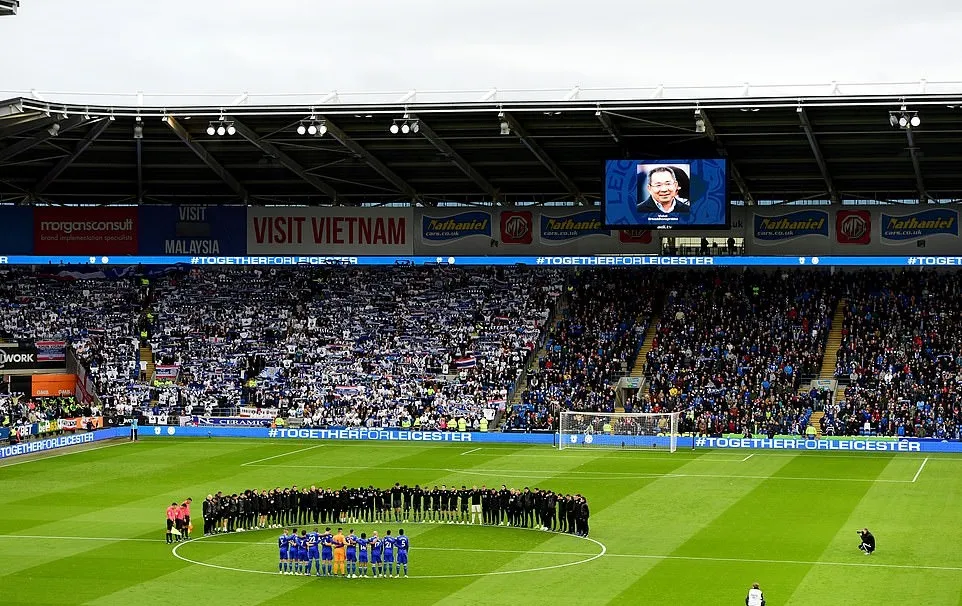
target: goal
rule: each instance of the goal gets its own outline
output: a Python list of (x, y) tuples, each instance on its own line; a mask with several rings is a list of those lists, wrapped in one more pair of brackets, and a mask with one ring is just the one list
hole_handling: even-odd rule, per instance
[(559, 418), (558, 449), (579, 447), (592, 448), (657, 449), (663, 448), (675, 453), (677, 446), (679, 413), (603, 413), (562, 411)]

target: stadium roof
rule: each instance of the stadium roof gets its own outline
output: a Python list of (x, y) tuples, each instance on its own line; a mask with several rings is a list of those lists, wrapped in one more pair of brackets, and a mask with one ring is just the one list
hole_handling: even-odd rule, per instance
[[(796, 87), (662, 87), (647, 89), (576, 89), (568, 91), (412, 91), (404, 93), (332, 93), (324, 95), (138, 96), (31, 93), (0, 102), (0, 202), (113, 203), (384, 204), (388, 203), (449, 204), (594, 203), (602, 197), (602, 160), (622, 158), (670, 158), (728, 156), (732, 165), (730, 191), (731, 199), (747, 203), (856, 200), (948, 202), (962, 200), (962, 83), (924, 82), (884, 84), (842, 84)], [(298, 135), (295, 128), (313, 115), (324, 136)], [(207, 127), (222, 120), (236, 127), (235, 135), (207, 135)], [(389, 126), (417, 121), (417, 132), (390, 134)], [(898, 118), (919, 118), (918, 126), (899, 127)]]

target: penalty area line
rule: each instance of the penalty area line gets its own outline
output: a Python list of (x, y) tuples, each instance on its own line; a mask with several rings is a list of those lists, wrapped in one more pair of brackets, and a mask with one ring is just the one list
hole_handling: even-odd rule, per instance
[(927, 456), (926, 458), (924, 458), (913, 478), (911, 482), (915, 484), (925, 466), (929, 459)]
[(481, 450), (481, 448), (479, 447), (460, 453), (461, 457), (462, 456)]
[(318, 444), (313, 446), (307, 447), (284, 453), (260, 459), (253, 461), (242, 463), (241, 466), (248, 466), (278, 458), (318, 448), (325, 446), (325, 444)]
[(740, 460), (743, 462), (747, 461), (753, 457), (755, 453), (753, 453), (748, 455), (742, 459)]

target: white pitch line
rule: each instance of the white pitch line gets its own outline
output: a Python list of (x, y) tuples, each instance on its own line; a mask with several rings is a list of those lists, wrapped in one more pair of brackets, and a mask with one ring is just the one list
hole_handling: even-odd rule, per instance
[(753, 457), (755, 453), (753, 453), (748, 455), (741, 460), (743, 462), (747, 461)]
[(919, 477), (922, 471), (929, 459), (927, 456), (926, 458), (924, 458), (919, 468), (915, 474), (912, 480), (912, 483), (915, 483)]
[(940, 566), (874, 563), (864, 562), (843, 562), (764, 559), (736, 558), (688, 556), (628, 554), (618, 554), (607, 552), (606, 557), (666, 560), (748, 563), (801, 565), (810, 566), (832, 566), (921, 570), (949, 571), (954, 572), (962, 571), (962, 566)]
[(20, 535), (0, 534), (0, 539), (20, 539), (43, 540), (69, 540), (90, 541), (113, 542), (161, 542), (166, 540), (164, 539), (134, 538), (105, 537), (60, 536), (40, 535)]
[(461, 457), (462, 456), (481, 450), (481, 448), (479, 447), (471, 450), (460, 453)]
[[(581, 552), (558, 552), (515, 550), (426, 547), (416, 547), (415, 550), (511, 553), (542, 555), (590, 556), (594, 559), (602, 557), (640, 559), (774, 564), (783, 564), (813, 566), (841, 566), (845, 567), (962, 572), (962, 566), (948, 566), (893, 564), (864, 562), (848, 562), (814, 561), (696, 556), (657, 555), (612, 553), (604, 549), (604, 545), (594, 539), (584, 538), (602, 547), (603, 551), (597, 554), (592, 554)], [(0, 539), (24, 539), (71, 540), (113, 542), (160, 542), (164, 539), (101, 537), (26, 535), (12, 535), (0, 534)], [(231, 568), (192, 561), (175, 554), (180, 559), (205, 566), (227, 570), (277, 575), (276, 571), (256, 571)], [(248, 541), (250, 542), (206, 540), (207, 543), (274, 545), (274, 541)], [(443, 576), (483, 576), (495, 574), (513, 574), (526, 571), (504, 571), (498, 572)], [(175, 549), (188, 543), (206, 538), (200, 537), (175, 544)], [(588, 562), (578, 562), (549, 568), (563, 567)], [(534, 529), (521, 528), (512, 528), (516, 530), (538, 531)], [(574, 536), (560, 533), (545, 533), (566, 536)], [(492, 527), (485, 528), (497, 528), (512, 529), (509, 527)]]
[(375, 466), (366, 468), (355, 466), (329, 465), (267, 465), (263, 467), (346, 470), (370, 469), (411, 472), (444, 472), (452, 474), (462, 474), (511, 478), (546, 478), (558, 475), (571, 475), (584, 476), (584, 480), (605, 481), (610, 480), (666, 478), (704, 478), (727, 479), (807, 481), (862, 482), (875, 483), (913, 483), (909, 480), (854, 478), (807, 477), (755, 475), (703, 474), (675, 473), (650, 473), (567, 471), (548, 471), (528, 473), (517, 473), (510, 469), (497, 469), (405, 467), (397, 467)]
[[(133, 443), (129, 441), (108, 444), (91, 448), (83, 448), (56, 454), (34, 458), (29, 458), (24, 460), (20, 460), (8, 463), (5, 462), (7, 459), (0, 463), (0, 468), (13, 466), (28, 463), (42, 461), (54, 458), (87, 452)], [(85, 444), (78, 444), (70, 446), (82, 446)], [(69, 446), (65, 448), (71, 448)]]
[(242, 466), (249, 466), (266, 461), (302, 452), (318, 448), (325, 446), (325, 444), (318, 444), (316, 445), (284, 453), (240, 464)]

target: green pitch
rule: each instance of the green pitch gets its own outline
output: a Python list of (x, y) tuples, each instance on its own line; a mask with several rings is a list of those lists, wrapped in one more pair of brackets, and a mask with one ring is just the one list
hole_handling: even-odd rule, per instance
[[(146, 439), (138, 443), (115, 443), (61, 456), (0, 463), (0, 601), (5, 604), (268, 604), (317, 603), (334, 598), (343, 603), (424, 604), (742, 604), (752, 581), (760, 582), (770, 605), (959, 604), (962, 593), (962, 551), (958, 529), (962, 514), (962, 457), (909, 454), (804, 453), (728, 451), (630, 452), (524, 446), (171, 439)], [(195, 537), (200, 535), (200, 501), (210, 492), (289, 486), (389, 485), (395, 483), (531, 486), (587, 495), (591, 508), (591, 540), (531, 530), (439, 524), (401, 524), (412, 540), (410, 579), (322, 579), (277, 575), (276, 531), (245, 532), (195, 540), (172, 548), (164, 543), (164, 508), (176, 499), (194, 498)], [(878, 539), (878, 551), (870, 557), (858, 552), (856, 528), (870, 527)], [(398, 528), (398, 524), (356, 524), (357, 532)]]

